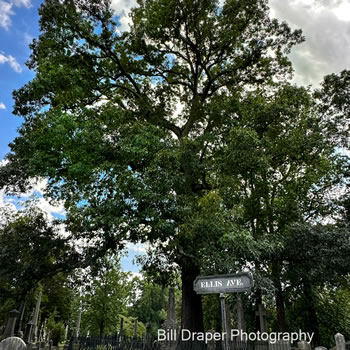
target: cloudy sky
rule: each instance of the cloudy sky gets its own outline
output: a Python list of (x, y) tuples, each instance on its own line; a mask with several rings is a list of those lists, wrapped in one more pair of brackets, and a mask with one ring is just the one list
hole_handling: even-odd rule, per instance
[[(342, 70), (350, 68), (350, 0), (270, 0), (271, 15), (288, 22), (292, 28), (302, 28), (306, 38), (306, 42), (294, 48), (290, 56), (295, 68), (295, 83), (317, 87), (325, 74), (338, 73)], [(28, 46), (32, 39), (38, 36), (38, 9), (42, 1), (38, 0), (0, 0), (0, 163), (9, 150), (8, 143), (12, 141), (16, 135), (16, 130), (21, 123), (21, 119), (11, 114), (13, 102), (12, 97), (12, 91), (20, 87), (33, 78), (33, 73), (28, 70), (24, 64), (30, 54)], [(131, 7), (136, 6), (136, 0), (112, 0), (112, 7), (120, 17), (121, 31), (128, 28), (129, 19), (127, 15)], [(40, 199), (40, 207), (50, 215), (64, 215), (62, 206), (54, 207), (43, 199)], [(139, 245), (130, 248), (129, 260), (124, 259), (124, 268), (136, 271), (137, 269), (131, 265), (130, 259), (142, 249)], [(0, 206), (14, 201), (10, 198), (6, 198), (0, 191)], [(42, 183), (36, 189), (39, 195), (42, 191)]]

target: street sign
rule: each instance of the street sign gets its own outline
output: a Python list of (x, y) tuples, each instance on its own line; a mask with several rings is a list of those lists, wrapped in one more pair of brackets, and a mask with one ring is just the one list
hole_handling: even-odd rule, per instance
[[(237, 274), (216, 275), (210, 276), (199, 276), (195, 279), (194, 284), (194, 291), (198, 294), (210, 294), (219, 293), (220, 295), (221, 310), (222, 322), (222, 329), (224, 334), (227, 334), (225, 302), (225, 298), (224, 293), (232, 293), (250, 291), (253, 286), (253, 279), (251, 274), (242, 272)], [(224, 344), (224, 350), (229, 350), (228, 338), (226, 336)]]
[(195, 279), (194, 284), (194, 291), (198, 294), (203, 294), (226, 293), (232, 293), (249, 291), (254, 286), (252, 275), (249, 273), (239, 273), (237, 274), (216, 275), (210, 276), (199, 276)]

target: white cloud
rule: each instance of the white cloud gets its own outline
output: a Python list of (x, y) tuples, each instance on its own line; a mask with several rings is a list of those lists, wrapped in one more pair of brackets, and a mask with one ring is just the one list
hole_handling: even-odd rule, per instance
[(2, 1), (0, 1), (0, 27), (1, 27), (7, 30), (11, 24), (11, 21), (10, 16), (14, 14), (14, 13), (12, 10), (12, 4)]
[(9, 55), (8, 58), (9, 61), (8, 61), (11, 67), (14, 71), (19, 73), (22, 72), (22, 68), (15, 58), (13, 56)]
[(4, 166), (10, 162), (6, 159), (2, 159), (0, 162), (0, 167), (3, 166)]
[(0, 52), (0, 64), (2, 64), (8, 62), (8, 58), (2, 54)]
[(47, 214), (50, 221), (54, 219), (56, 214), (61, 215), (65, 215), (65, 210), (63, 204), (59, 204), (55, 205), (51, 204), (50, 201), (43, 197), (40, 197), (37, 205), (41, 210)]
[(334, 9), (333, 8), (333, 13), (340, 19), (344, 21), (350, 21), (350, 3), (344, 3), (346, 2), (342, 3), (339, 6)]
[(139, 278), (141, 280), (145, 279), (144, 278), (143, 274), (142, 274), (139, 272), (134, 272), (130, 271), (130, 275), (128, 276), (128, 280), (130, 281), (135, 277)]
[(31, 1), (32, 0), (12, 0), (11, 3), (16, 6), (19, 7), (23, 7), (30, 8), (32, 6)]
[(24, 33), (24, 42), (28, 45), (32, 42), (34, 38), (31, 34), (28, 33)]
[(5, 110), (6, 108), (5, 104), (1, 102), (0, 103), (0, 109), (1, 109)]
[(10, 66), (15, 72), (20, 73), (22, 72), (22, 68), (21, 66), (16, 59), (16, 58), (11, 55), (8, 55), (6, 56), (0, 53), (0, 64), (9, 63)]
[(146, 253), (147, 246), (146, 244), (138, 243), (136, 244), (132, 243), (128, 243), (127, 246), (127, 250), (139, 253)]
[[(5, 211), (7, 213), (15, 213), (17, 209), (15, 205), (9, 197), (5, 194), (5, 190), (1, 188), (0, 193), (0, 208), (1, 212)], [(0, 226), (6, 223), (8, 215), (0, 215)], [(9, 161), (4, 159), (0, 161), (0, 167), (5, 166), (8, 162)]]
[[(272, 16), (285, 20), (294, 28), (301, 28), (307, 40), (302, 44), (294, 47), (290, 56), (295, 70), (295, 81), (299, 84), (307, 85), (311, 84), (316, 87), (322, 80), (325, 75), (332, 73), (339, 73), (341, 70), (349, 68), (350, 46), (350, 12), (344, 13), (342, 11), (350, 6), (347, 2), (340, 0), (291, 0), (287, 1), (271, 0), (270, 4), (272, 11)], [(347, 20), (343, 19), (347, 16)]]
[(13, 0), (8, 2), (0, 0), (0, 27), (1, 27), (7, 30), (11, 24), (11, 20), (10, 16), (15, 15), (15, 13), (13, 10), (13, 6), (30, 8), (32, 6), (31, 1), (32, 0)]
[(111, 5), (112, 9), (119, 18), (120, 25), (118, 31), (121, 32), (129, 30), (129, 25), (131, 24), (130, 11), (133, 8), (137, 6), (137, 4), (136, 0), (112, 0)]
[(47, 180), (43, 178), (41, 179), (33, 179), (31, 182), (32, 189), (26, 193), (21, 194), (21, 200), (25, 200), (29, 198), (34, 196), (38, 197), (37, 207), (47, 214), (50, 221), (54, 219), (56, 214), (61, 215), (65, 215), (65, 211), (63, 203), (52, 203), (49, 198), (44, 198), (45, 191), (47, 184)]
[[(271, 8), (271, 12), (272, 16), (286, 21), (294, 28), (301, 28), (306, 38), (306, 42), (293, 48), (290, 57), (293, 63), (295, 70), (295, 77), (294, 81), (299, 84), (317, 86), (322, 80), (325, 75), (332, 73), (338, 73), (344, 69), (348, 69), (350, 64), (350, 54), (349, 50), (350, 46), (350, 1), (346, 0), (289, 0), (285, 1), (277, 0), (270, 0), (269, 4)], [(131, 22), (130, 13), (131, 8), (138, 6), (136, 0), (112, 0), (111, 7), (119, 17), (120, 26), (118, 31), (121, 32), (128, 30)], [(222, 5), (224, 0), (218, 1)]]
[[(9, 206), (11, 210), (16, 211), (23, 207), (24, 202), (30, 199), (35, 197), (37, 201), (36, 206), (40, 209), (45, 213), (46, 213), (49, 221), (53, 221), (56, 215), (64, 216), (66, 213), (63, 203), (52, 202), (49, 198), (45, 198), (44, 195), (47, 184), (47, 179), (40, 179), (34, 180), (34, 178), (31, 182), (32, 189), (26, 193), (22, 193), (17, 197), (11, 197), (5, 194), (4, 190), (0, 190), (0, 208), (5, 206)], [(0, 163), (0, 167), (5, 165), (9, 162), (3, 159)]]

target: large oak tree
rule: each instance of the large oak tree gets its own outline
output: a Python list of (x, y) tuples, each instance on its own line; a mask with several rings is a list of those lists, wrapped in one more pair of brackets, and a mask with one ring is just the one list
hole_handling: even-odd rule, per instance
[(1, 169), (1, 184), (11, 189), (24, 189), (33, 175), (49, 178), (49, 195), (64, 200), (67, 210), (67, 224), (77, 237), (87, 243), (86, 257), (99, 256), (107, 251), (121, 249), (127, 241), (148, 241), (155, 245), (170, 265), (175, 263), (181, 269), (183, 294), (182, 327), (195, 331), (203, 330), (201, 300), (193, 291), (192, 281), (200, 271), (198, 250), (219, 238), (214, 221), (204, 236), (189, 228), (199, 211), (201, 198), (214, 190), (217, 183), (217, 152), (226, 146), (225, 136), (239, 124), (238, 105), (248, 91), (256, 88), (273, 90), (275, 84), (290, 75), (292, 68), (287, 56), (292, 46), (303, 41), (301, 30), (292, 31), (287, 24), (271, 20), (266, 0), (227, 0), (221, 8), (216, 0), (140, 0), (137, 8), (133, 10), (131, 31), (120, 34), (108, 1), (62, 0), (46, 0), (40, 8), (40, 36), (31, 44), (32, 54), (27, 66), (36, 73), (33, 80), (14, 93), (15, 101), (14, 113), (25, 118), (19, 135), (11, 145), (12, 152), (8, 156), (9, 163)]

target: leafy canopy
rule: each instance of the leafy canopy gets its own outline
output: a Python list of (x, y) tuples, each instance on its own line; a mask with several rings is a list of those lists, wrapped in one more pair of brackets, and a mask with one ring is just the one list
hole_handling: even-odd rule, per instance
[(18, 137), (11, 145), (12, 152), (8, 156), (9, 164), (1, 169), (0, 184), (13, 189), (26, 187), (28, 178), (35, 176), (48, 177), (51, 196), (65, 200), (69, 227), (79, 237), (99, 244), (92, 249), (92, 254), (101, 254), (105, 251), (122, 249), (125, 240), (165, 242), (165, 256), (183, 266), (193, 262), (192, 251), (186, 252), (189, 247), (204, 242), (185, 228), (196, 213), (197, 201), (217, 187), (217, 154), (226, 147), (226, 135), (241, 122), (236, 108), (247, 91), (258, 87), (264, 90), (272, 89), (278, 81), (283, 81), (292, 71), (287, 55), (292, 46), (303, 41), (300, 29), (292, 31), (287, 24), (270, 19), (266, 0), (227, 0), (221, 8), (215, 0), (157, 0), (139, 1), (139, 6), (132, 11), (133, 24), (130, 31), (120, 35), (108, 1), (46, 0), (40, 10), (40, 36), (31, 44), (32, 54), (27, 66), (36, 72), (35, 78), (14, 93), (15, 102), (14, 113), (25, 118)]

